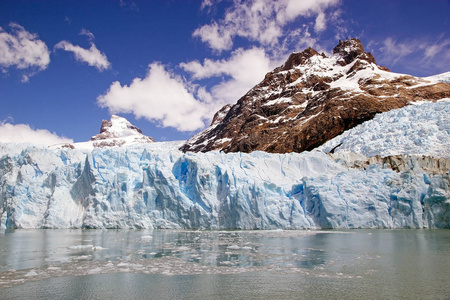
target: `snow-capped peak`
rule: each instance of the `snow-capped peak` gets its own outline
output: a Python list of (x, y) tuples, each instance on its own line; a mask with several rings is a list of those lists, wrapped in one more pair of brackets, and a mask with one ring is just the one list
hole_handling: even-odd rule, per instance
[(103, 120), (101, 126), (100, 133), (92, 137), (90, 141), (101, 140), (111, 138), (120, 138), (132, 136), (138, 136), (142, 135), (142, 131), (137, 127), (133, 125), (126, 119), (122, 117), (116, 115), (112, 115), (110, 120)]
[(360, 41), (360, 40), (352, 38), (353, 39), (348, 39), (344, 41), (339, 40), (338, 44), (333, 50), (333, 54), (339, 54), (342, 58), (346, 65), (352, 62), (357, 58), (364, 60), (370, 63), (376, 63), (375, 59), (370, 52), (365, 53), (363, 46)]
[(132, 124), (126, 119), (116, 115), (112, 115), (110, 120), (103, 120), (100, 130), (100, 133), (92, 137), (90, 141), (71, 144), (57, 145), (51, 148), (63, 148), (65, 147), (81, 149), (91, 149), (99, 147), (103, 147), (126, 146), (140, 144), (153, 143), (155, 139), (144, 135), (140, 129)]

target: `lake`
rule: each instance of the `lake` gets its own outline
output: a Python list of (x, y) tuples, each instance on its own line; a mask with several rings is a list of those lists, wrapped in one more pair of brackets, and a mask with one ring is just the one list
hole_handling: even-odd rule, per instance
[(263, 231), (197, 231), (175, 230), (81, 230), (12, 230), (0, 234), (0, 299), (27, 299), (31, 298), (54, 299), (226, 299), (234, 298), (249, 299), (450, 299), (450, 230), (373, 230), (289, 231), (285, 230)]

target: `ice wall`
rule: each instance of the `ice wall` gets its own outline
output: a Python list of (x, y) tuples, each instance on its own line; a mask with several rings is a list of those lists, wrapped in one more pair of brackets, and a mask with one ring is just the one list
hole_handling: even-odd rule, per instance
[(387, 158), (366, 158), (361, 155), (344, 153), (329, 155), (319, 151), (287, 154), (269, 154), (261, 152), (225, 154), (218, 152), (184, 154), (178, 150), (178, 143), (156, 143), (142, 146), (119, 147), (89, 150), (36, 148), (32, 146), (0, 144), (0, 227), (5, 228), (173, 228), (240, 229), (355, 228), (407, 228), (450, 227), (449, 159), (426, 158), (419, 156), (397, 156), (391, 159), (402, 168), (394, 168)]

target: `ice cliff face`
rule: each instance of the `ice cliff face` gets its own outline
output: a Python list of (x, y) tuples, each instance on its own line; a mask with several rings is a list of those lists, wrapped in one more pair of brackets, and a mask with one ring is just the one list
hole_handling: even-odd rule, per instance
[[(91, 153), (67, 149), (57, 150), (29, 147), (14, 155), (3, 155), (0, 161), (1, 171), (1, 228), (67, 228), (76, 227), (99, 228), (182, 228), (241, 229), (346, 228), (449, 227), (450, 221), (448, 169), (440, 170), (439, 165), (450, 166), (449, 159), (428, 159), (424, 164), (421, 157), (397, 157), (395, 163), (404, 166), (400, 172), (391, 168), (392, 164), (375, 160), (368, 164), (363, 158), (343, 155), (333, 157), (321, 152), (297, 154), (269, 154), (262, 152), (247, 154), (227, 154), (215, 152), (204, 154), (182, 154), (173, 147), (158, 149), (148, 146), (137, 148), (94, 149)], [(2, 152), (8, 151), (7, 146), (2, 146)]]
[[(256, 151), (249, 154), (212, 152), (204, 153), (183, 153), (177, 150), (181, 143), (172, 142), (89, 149), (50, 149), (24, 145), (0, 144), (0, 228), (197, 228), (220, 229), (369, 228), (450, 228), (450, 163), (448, 143), (442, 157), (431, 157), (427, 149), (414, 155), (406, 155), (400, 151), (394, 156), (376, 156), (368, 158), (362, 154), (340, 151), (330, 154), (320, 151), (284, 154), (272, 154)], [(448, 135), (450, 128), (448, 117), (434, 118), (436, 111), (448, 110), (449, 102), (424, 105), (414, 114), (404, 112), (404, 118), (397, 121), (405, 126), (413, 121), (441, 130)], [(373, 135), (369, 129), (359, 135), (362, 143)], [(405, 108), (396, 111), (399, 117)]]

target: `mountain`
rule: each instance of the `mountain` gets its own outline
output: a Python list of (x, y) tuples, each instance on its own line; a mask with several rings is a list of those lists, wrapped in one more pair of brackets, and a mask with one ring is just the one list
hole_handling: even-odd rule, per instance
[(349, 131), (325, 144), (321, 150), (299, 153), (273, 154), (260, 151), (249, 153), (226, 153), (215, 151), (204, 153), (184, 153), (178, 150), (182, 142), (125, 144), (120, 147), (82, 147), (54, 149), (28, 145), (0, 143), (0, 228), (191, 228), (214, 229), (387, 228), (450, 228), (450, 149), (448, 145), (450, 129), (450, 101), (405, 107), (385, 113)]
[(112, 115), (110, 120), (103, 120), (100, 130), (100, 133), (94, 136), (87, 142), (76, 143), (72, 144), (56, 145), (52, 147), (59, 148), (64, 147), (81, 149), (82, 148), (90, 149), (100, 147), (128, 146), (129, 145), (155, 142), (153, 138), (143, 135), (141, 130), (137, 127), (133, 125), (126, 119), (116, 115)]
[(423, 79), (403, 74), (392, 73), (386, 67), (378, 66), (372, 54), (366, 53), (359, 39), (348, 39), (340, 42), (333, 50), (333, 55), (328, 57), (311, 48), (292, 54), (284, 64), (266, 75), (263, 81), (254, 87), (235, 104), (225, 106), (215, 114), (210, 127), (194, 136), (181, 147), (182, 151), (204, 152), (214, 150), (220, 150), (226, 152), (248, 152), (259, 150), (274, 153), (300, 152), (313, 149), (347, 130), (372, 118), (379, 113), (406, 106), (413, 102), (426, 100), (433, 101), (450, 96), (450, 83), (441, 82), (449, 79), (448, 73)]

